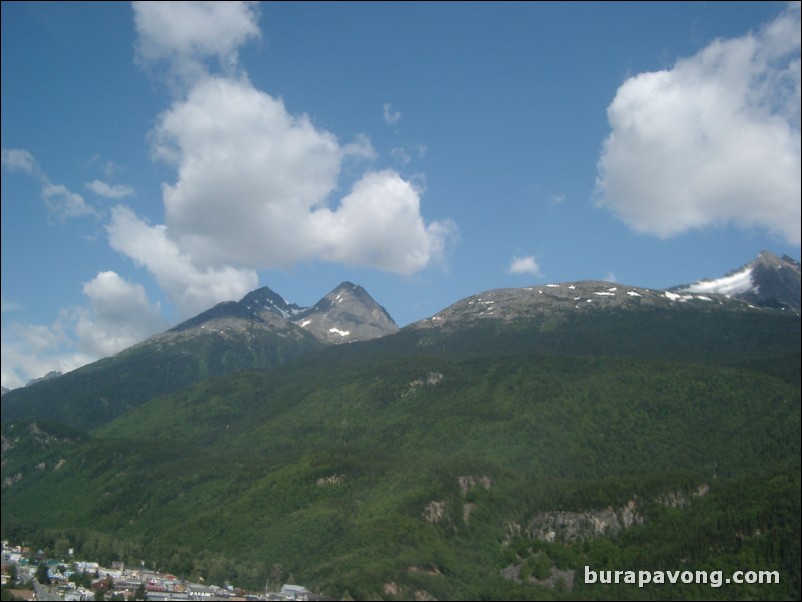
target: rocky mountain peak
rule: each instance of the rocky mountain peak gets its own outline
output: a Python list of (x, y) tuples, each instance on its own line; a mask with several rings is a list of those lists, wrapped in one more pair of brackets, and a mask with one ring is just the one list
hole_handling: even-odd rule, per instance
[(800, 288), (802, 281), (800, 277), (800, 263), (786, 255), (780, 258), (768, 251), (761, 251), (757, 258), (741, 267), (728, 273), (720, 278), (709, 280), (701, 280), (689, 285), (674, 287), (677, 292), (722, 294), (734, 298), (739, 299), (756, 306), (792, 310), (799, 314), (801, 305)]
[(50, 371), (44, 375), (30, 380), (25, 386), (30, 386), (40, 382), (53, 379), (62, 376), (62, 371)]
[(243, 333), (268, 330), (292, 338), (312, 336), (325, 344), (331, 344), (371, 339), (395, 332), (399, 328), (383, 307), (377, 304), (364, 288), (351, 282), (343, 282), (311, 307), (302, 307), (289, 302), (266, 286), (250, 292), (238, 301), (222, 302), (160, 335), (151, 338), (195, 336), (212, 333), (227, 336), (239, 336)]
[(291, 318), (294, 323), (328, 343), (340, 343), (377, 338), (397, 331), (398, 327), (388, 312), (373, 299), (363, 287), (349, 282), (343, 282), (325, 296), (313, 306), (295, 315)]
[(242, 298), (238, 303), (247, 309), (257, 315), (264, 311), (268, 311), (282, 316), (286, 318), (305, 310), (294, 303), (289, 303), (282, 297), (267, 287), (263, 287), (249, 293)]

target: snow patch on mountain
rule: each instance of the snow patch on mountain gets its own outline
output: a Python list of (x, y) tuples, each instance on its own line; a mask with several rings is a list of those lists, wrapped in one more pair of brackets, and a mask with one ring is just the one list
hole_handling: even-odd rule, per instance
[(713, 280), (703, 280), (688, 286), (682, 289), (683, 292), (698, 293), (708, 293), (721, 294), (729, 296), (737, 295), (752, 292), (758, 292), (752, 277), (753, 269), (751, 265), (739, 271), (724, 277)]

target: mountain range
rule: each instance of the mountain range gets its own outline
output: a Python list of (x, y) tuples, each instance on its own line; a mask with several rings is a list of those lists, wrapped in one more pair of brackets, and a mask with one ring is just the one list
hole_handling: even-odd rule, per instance
[(91, 428), (121, 415), (152, 397), (178, 390), (198, 380), (240, 370), (270, 368), (292, 358), (334, 344), (350, 343), (396, 332), (398, 327), (386, 311), (374, 301), (363, 288), (345, 281), (311, 307), (304, 308), (288, 303), (279, 295), (266, 287), (250, 292), (239, 301), (222, 302), (196, 316), (121, 352), (55, 378), (36, 379), (23, 388), (12, 390), (3, 396), (2, 420), (34, 419), (44, 417), (80, 428)]
[[(2, 405), (2, 535), (54, 550), (71, 546), (92, 557), (149, 564), (178, 573), (264, 584), (265, 579), (302, 582), (337, 599), (664, 599), (753, 598), (798, 599), (800, 592), (800, 263), (763, 252), (755, 261), (719, 279), (658, 290), (607, 282), (581, 281), (486, 291), (461, 300), (430, 317), (400, 329), (363, 288), (344, 282), (309, 309), (296, 307), (265, 287), (214, 308), (120, 353), (70, 373), (4, 394)], [(582, 581), (583, 566), (601, 569), (776, 570), (783, 578), (776, 585), (595, 586)]]

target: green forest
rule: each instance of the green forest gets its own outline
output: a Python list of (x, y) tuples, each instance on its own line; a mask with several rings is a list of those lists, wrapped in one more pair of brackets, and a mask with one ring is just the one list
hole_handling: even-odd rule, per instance
[[(770, 313), (664, 313), (644, 311), (575, 318), (558, 323), (481, 324), (452, 331), (410, 330), (372, 342), (305, 354), (271, 369), (227, 374), (145, 402), (89, 431), (44, 420), (3, 422), (4, 460), (2, 513), (3, 538), (30, 542), (57, 555), (68, 546), (101, 562), (123, 560), (194, 578), (263, 588), (265, 583), (297, 582), (335, 599), (410, 599), (423, 592), (436, 599), (800, 599), (800, 320)], [(703, 571), (778, 571), (780, 584), (647, 585), (583, 583), (585, 566), (594, 570)], [(586, 526), (603, 518), (613, 526), (598, 533)]]

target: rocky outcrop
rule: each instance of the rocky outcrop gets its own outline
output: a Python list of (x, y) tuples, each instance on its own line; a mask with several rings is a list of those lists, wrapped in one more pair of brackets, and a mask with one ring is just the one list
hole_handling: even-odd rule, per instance
[(423, 510), (423, 518), (430, 523), (439, 523), (445, 516), (446, 501), (430, 501)]
[(486, 490), (490, 490), (493, 484), (493, 479), (486, 475), (479, 476), (473, 475), (465, 475), (463, 476), (458, 476), (458, 481), (462, 494), (465, 495), (471, 490), (475, 488), (480, 487)]
[(539, 541), (569, 543), (604, 536), (613, 536), (625, 529), (643, 522), (643, 517), (638, 510), (638, 506), (636, 500), (631, 500), (619, 508), (608, 507), (604, 509), (578, 512), (560, 511), (539, 512), (531, 519), (526, 528), (526, 532), (530, 538)]

